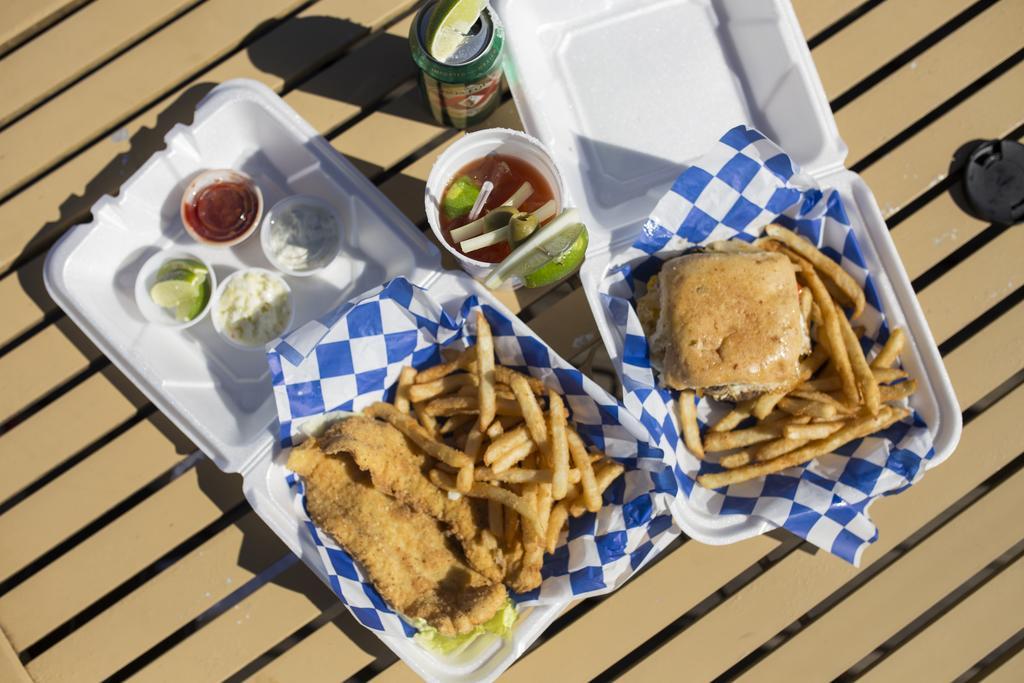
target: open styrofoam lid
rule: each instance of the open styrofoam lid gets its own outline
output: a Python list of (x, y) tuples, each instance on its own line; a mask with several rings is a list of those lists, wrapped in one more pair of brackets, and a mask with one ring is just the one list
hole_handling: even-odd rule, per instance
[(197, 172), (213, 167), (244, 170), (261, 188), (266, 208), (294, 193), (318, 197), (334, 207), (343, 225), (339, 256), (322, 271), (305, 278), (288, 277), (297, 326), (321, 316), (359, 293), (400, 275), (424, 286), (440, 271), (440, 253), (391, 202), (272, 90), (254, 81), (235, 80), (217, 87), (199, 103), (192, 126), (176, 125), (165, 137), (167, 148), (155, 154), (122, 187), (117, 197), (102, 197), (93, 208), (93, 223), (72, 229), (49, 253), (45, 271), (46, 284), (54, 299), (116, 365), (224, 471), (241, 471), (272, 449), (278, 428), (269, 366), (263, 350), (239, 351), (218, 335), (208, 317), (184, 331), (149, 324), (134, 304), (134, 283), (141, 264), (160, 249), (184, 249), (207, 261), (221, 280), (238, 269), (253, 266), (272, 268), (255, 235), (230, 249), (200, 245), (186, 235), (178, 212), (184, 187)]
[(591, 232), (592, 252), (621, 241), (644, 219), (686, 164), (703, 153), (726, 130), (740, 123), (754, 126), (785, 149), (808, 175), (819, 177), (842, 167), (846, 152), (794, 14), (788, 0), (622, 0), (492, 0), (506, 28), (506, 75), (526, 130), (548, 145)]

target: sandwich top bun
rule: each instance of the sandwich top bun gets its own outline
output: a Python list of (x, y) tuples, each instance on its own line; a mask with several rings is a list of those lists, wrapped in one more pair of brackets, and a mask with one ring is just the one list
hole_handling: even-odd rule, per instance
[(754, 249), (719, 248), (688, 254), (666, 261), (659, 275), (648, 283), (648, 293), (638, 301), (638, 314), (648, 336), (652, 363), (660, 372), (662, 385), (675, 389), (698, 389), (716, 399), (741, 400), (787, 387), (799, 378), (799, 358), (808, 352), (810, 344), (799, 303), (799, 289), (793, 268), (785, 255)]

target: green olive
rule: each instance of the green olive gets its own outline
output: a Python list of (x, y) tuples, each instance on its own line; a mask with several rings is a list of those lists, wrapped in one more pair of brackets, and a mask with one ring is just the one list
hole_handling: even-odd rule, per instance
[(510, 206), (499, 206), (487, 213), (484, 219), (485, 231), (488, 232), (496, 230), (506, 226), (513, 215), (517, 213), (516, 209)]
[(511, 240), (517, 244), (525, 240), (537, 229), (539, 222), (537, 218), (531, 214), (524, 212), (519, 212), (512, 216), (509, 222)]

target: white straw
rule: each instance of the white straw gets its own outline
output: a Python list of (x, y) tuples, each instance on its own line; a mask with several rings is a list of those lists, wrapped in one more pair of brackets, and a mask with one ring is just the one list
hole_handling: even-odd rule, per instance
[(480, 191), (470, 212), (468, 217), (470, 221), (476, 220), (482, 210), (485, 203), (494, 187), (494, 184), (488, 180), (482, 184)]

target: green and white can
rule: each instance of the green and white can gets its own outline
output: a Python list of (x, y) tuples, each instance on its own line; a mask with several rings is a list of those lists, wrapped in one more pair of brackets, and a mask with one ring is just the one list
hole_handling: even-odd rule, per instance
[(502, 58), (504, 42), (504, 31), (499, 19), (489, 7), (485, 9), (463, 46), (445, 63), (434, 59), (427, 49), (426, 36), (431, 17), (437, 5), (436, 1), (427, 4), (419, 11), (410, 29), (409, 41), (412, 57), (420, 70), (419, 79), (420, 90), (431, 113), (439, 123), (463, 129), (482, 121), (494, 111), (500, 102), (502, 89)]

